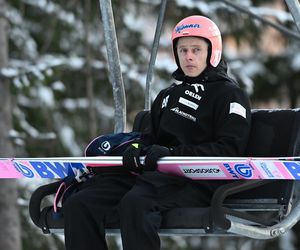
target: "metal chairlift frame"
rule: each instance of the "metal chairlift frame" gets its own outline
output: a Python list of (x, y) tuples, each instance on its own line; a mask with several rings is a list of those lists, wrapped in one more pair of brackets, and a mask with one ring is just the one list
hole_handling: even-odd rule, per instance
[[(119, 55), (112, 8), (110, 0), (99, 0), (102, 17), (109, 67), (109, 75), (113, 88), (115, 104), (115, 132), (124, 132), (126, 121), (126, 100), (124, 86), (122, 78)], [(231, 222), (230, 226), (227, 231), (228, 233), (232, 233), (260, 239), (272, 238), (285, 232), (297, 223), (300, 218), (300, 201), (298, 201), (289, 215), (281, 222), (274, 227), (266, 228), (261, 228), (249, 226), (238, 222)], [(158, 17), (154, 39), (151, 51), (151, 56), (147, 73), (145, 95), (145, 110), (149, 110), (151, 101), (150, 94), (155, 62), (161, 33), (167, 4), (167, 0), (162, 0), (160, 6), (160, 11)], [(248, 14), (257, 19), (288, 35), (297, 39), (300, 39), (300, 35), (279, 25), (266, 20), (244, 9), (231, 1), (223, 0), (219, 0), (222, 2)], [(297, 27), (300, 33), (300, 3), (296, 0), (285, 0), (288, 7)], [(169, 234), (167, 231), (165, 234)]]
[[(120, 66), (118, 51), (117, 41), (113, 19), (113, 14), (110, 0), (99, 0), (101, 9), (102, 19), (104, 27), (104, 33), (106, 44), (108, 58), (110, 79), (111, 79), (114, 90), (115, 110), (115, 132), (120, 132), (124, 131), (126, 120), (126, 105), (124, 88)], [(269, 238), (282, 233), (291, 228), (300, 218), (300, 201), (295, 206), (288, 217), (280, 223), (274, 229), (273, 227), (260, 229), (260, 228), (248, 226), (238, 222), (232, 222), (228, 230), (229, 233), (244, 235), (256, 238)], [(167, 0), (162, 0), (156, 28), (146, 80), (145, 101), (145, 110), (149, 110), (151, 101), (150, 92), (156, 57), (159, 45), (160, 36), (162, 29), (163, 23), (167, 2)], [(300, 6), (298, 0), (285, 0), (286, 3), (292, 15), (299, 32), (300, 30)], [(295, 38), (300, 39), (300, 35), (281, 26), (261, 18), (253, 13), (246, 12), (254, 18), (258, 19), (286, 34)], [(245, 12), (246, 10), (230, 1), (224, 0), (219, 1)]]
[[(253, 182), (242, 182), (238, 185), (227, 186), (218, 190), (219, 194), (215, 195), (216, 199), (213, 198), (212, 203), (213, 204), (211, 213), (213, 220), (217, 223), (216, 227), (223, 229), (222, 234), (214, 232), (210, 235), (218, 236), (240, 235), (258, 239), (270, 239), (278, 236), (284, 233), (295, 225), (300, 220), (300, 199), (297, 200), (286, 217), (277, 224), (269, 227), (262, 227), (250, 225), (246, 223), (232, 220), (225, 216), (222, 205), (222, 203), (227, 196), (241, 190), (245, 190), (264, 185), (266, 181), (261, 180)], [(122, 77), (119, 58), (118, 49), (111, 3), (111, 0), (99, 0), (104, 28), (104, 33), (108, 57), (110, 81), (112, 81), (112, 85), (114, 90), (115, 110), (115, 132), (123, 132), (125, 127), (126, 115), (126, 109), (125, 94)], [(159, 39), (162, 28), (163, 21), (167, 0), (162, 0), (153, 44), (147, 77), (145, 101), (145, 110), (149, 110), (150, 104), (150, 88), (156, 56), (159, 44)], [(202, 228), (182, 229), (178, 228), (160, 229), (160, 235), (209, 235), (210, 228)], [(286, 0), (297, 26), (300, 32), (300, 9), (298, 0)], [(119, 229), (111, 229), (107, 234), (114, 234), (119, 233)], [(300, 129), (296, 136), (298, 141), (300, 141)], [(32, 202), (32, 205), (37, 206), (39, 212), (39, 205)], [(299, 144), (296, 151), (295, 147), (293, 151), (298, 152)], [(300, 114), (299, 109), (296, 112)], [(55, 230), (50, 231), (55, 232)]]

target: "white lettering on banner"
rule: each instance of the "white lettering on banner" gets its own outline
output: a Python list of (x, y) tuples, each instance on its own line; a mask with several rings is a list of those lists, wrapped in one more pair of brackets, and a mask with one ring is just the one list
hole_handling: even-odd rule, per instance
[(198, 109), (199, 105), (182, 97), (179, 98), (179, 103), (180, 103), (193, 109), (196, 110)]
[(233, 113), (241, 116), (244, 118), (246, 118), (246, 110), (241, 104), (234, 102), (232, 103), (230, 103), (230, 107), (229, 114)]

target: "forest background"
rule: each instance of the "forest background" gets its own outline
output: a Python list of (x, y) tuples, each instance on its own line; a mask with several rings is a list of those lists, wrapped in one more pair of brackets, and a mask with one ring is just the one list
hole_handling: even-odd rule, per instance
[[(107, 57), (99, 5), (98, 0), (71, 0), (67, 1), (51, 0), (0, 0), (0, 157), (25, 157), (82, 156), (85, 147), (91, 139), (101, 134), (114, 132), (114, 108), (113, 89), (109, 79)], [(237, 10), (223, 1), (168, 0), (164, 24), (151, 87), (152, 100), (159, 91), (170, 83), (170, 74), (177, 68), (172, 59), (171, 42), (171, 29), (183, 17), (194, 14), (205, 15), (214, 20), (221, 30), (224, 44), (223, 57), (227, 60), (231, 74), (249, 94), (253, 108), (299, 108), (300, 38), (283, 33), (246, 13)], [(145, 85), (151, 50), (160, 4), (159, 0), (112, 0), (121, 64), (122, 74), (126, 93), (127, 131), (131, 129), (133, 119), (137, 112), (144, 109)], [(30, 221), (28, 213), (28, 201), (33, 190), (42, 184), (37, 181), (0, 180), (0, 219), (2, 227), (0, 237), (0, 249), (21, 250), (63, 250), (63, 238), (58, 236), (44, 236)], [(291, 231), (281, 238), (270, 241), (259, 241), (242, 238), (203, 238), (175, 237), (163, 238), (162, 249), (188, 250), (193, 249), (283, 249), (283, 243), (286, 249), (300, 249), (298, 237), (300, 228), (297, 224)], [(230, 1), (238, 5), (260, 17), (299, 33), (284, 1), (275, 0)], [(110, 249), (120, 249), (120, 238), (109, 238)]]

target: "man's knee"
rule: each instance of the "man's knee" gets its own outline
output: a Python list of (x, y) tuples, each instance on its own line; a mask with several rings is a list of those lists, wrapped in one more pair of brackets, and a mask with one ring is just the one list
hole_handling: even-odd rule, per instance
[(131, 213), (135, 213), (135, 211), (139, 211), (143, 204), (144, 203), (142, 198), (134, 193), (130, 192), (128, 192), (120, 201), (119, 205), (120, 211), (120, 215), (125, 214)]
[[(134, 193), (128, 192), (123, 198), (120, 202), (119, 211), (120, 217), (121, 227), (125, 232), (129, 226), (134, 225), (135, 230), (138, 229), (138, 231), (152, 233), (158, 229), (161, 223), (161, 215), (156, 205), (155, 201)], [(131, 227), (130, 230), (134, 230)]]
[(134, 216), (139, 216), (138, 214), (144, 213), (144, 212), (153, 210), (153, 208), (155, 205), (155, 199), (153, 199), (147, 195), (140, 192), (135, 192), (129, 191), (121, 200), (119, 204), (119, 211), (121, 216), (125, 216), (129, 214), (134, 214)]

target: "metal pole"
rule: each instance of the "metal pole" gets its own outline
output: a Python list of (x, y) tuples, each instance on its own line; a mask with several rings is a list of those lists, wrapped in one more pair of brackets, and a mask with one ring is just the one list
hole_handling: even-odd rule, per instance
[(237, 221), (236, 222), (232, 221), (231, 220), (231, 225), (227, 232), (237, 234), (241, 236), (244, 236), (256, 239), (271, 239), (280, 236), (285, 233), (293, 227), (300, 219), (300, 204), (299, 199), (295, 204), (289, 215), (283, 219), (283, 220), (276, 224), (272, 226), (264, 228), (265, 227), (254, 226), (241, 223)]
[(299, 32), (300, 32), (300, 5), (298, 0), (285, 0), (286, 3), (292, 15)]
[(100, 6), (100, 10), (102, 15), (102, 19), (104, 30), (104, 35), (107, 53), (108, 59), (108, 68), (109, 78), (112, 84), (113, 88), (113, 92), (115, 108), (115, 123), (114, 132), (116, 133), (125, 131), (126, 119), (126, 101), (125, 92), (121, 70), (117, 40), (111, 2), (110, 0), (99, 0)]
[(151, 86), (154, 69), (154, 66), (157, 54), (162, 28), (166, 8), (167, 0), (162, 0), (160, 6), (160, 10), (156, 27), (156, 29), (153, 43), (152, 45), (151, 54), (147, 75), (146, 80), (145, 99), (145, 110), (150, 110), (151, 103), (150, 90), (150, 86)]

